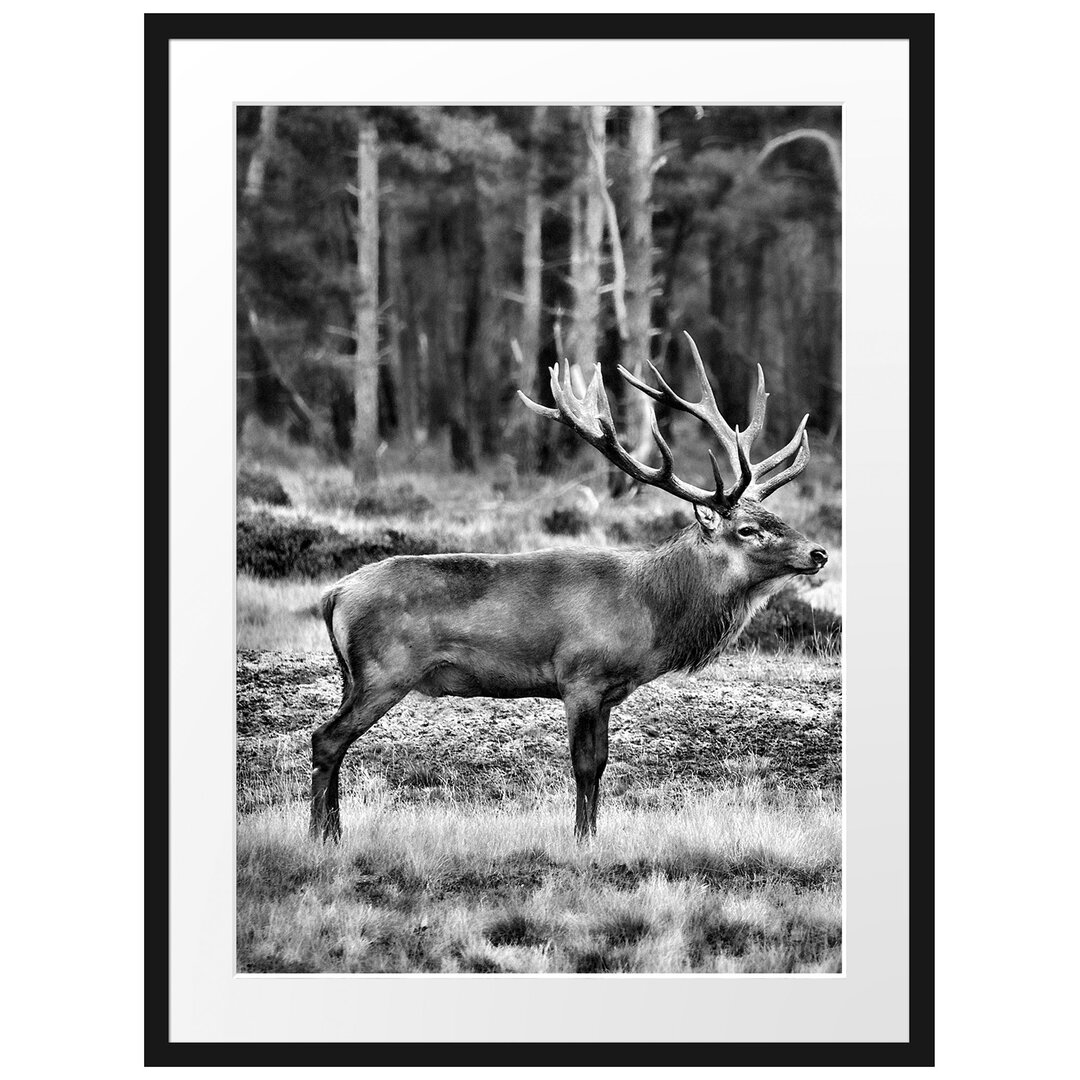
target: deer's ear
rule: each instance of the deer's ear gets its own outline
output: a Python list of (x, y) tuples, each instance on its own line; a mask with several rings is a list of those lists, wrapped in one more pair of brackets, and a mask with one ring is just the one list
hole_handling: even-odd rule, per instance
[(705, 531), (711, 533), (715, 531), (720, 525), (721, 519), (720, 515), (711, 508), (694, 504), (694, 512), (698, 522)]

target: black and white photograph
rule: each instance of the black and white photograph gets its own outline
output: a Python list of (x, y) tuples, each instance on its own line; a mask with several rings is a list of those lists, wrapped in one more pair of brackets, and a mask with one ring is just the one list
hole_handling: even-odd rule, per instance
[(241, 974), (840, 975), (844, 970), (844, 566), (842, 260), (843, 118), (840, 104), (316, 105), (266, 102), (236, 105), (236, 971)]
[[(7, 965), (17, 986), (5, 1059), (13, 1076), (178, 1068), (421, 1070), (939, 1068), (949, 1077), (1069, 1074), (1072, 971), (1059, 929), (1071, 847), (1075, 630), (1067, 578), (1068, 463), (1075, 436), (1073, 173), (1068, 166), (1075, 77), (1063, 9), (1038, 0), (1021, 10), (906, 4), (877, 12), (756, 3), (751, 11), (496, 10), (469, 2), (452, 11), (413, 2), (317, 11), (201, 12), (116, 5), (14, 11), (2, 70), (11, 88), (5, 163), (7, 686)], [(1012, 438), (1036, 452), (992, 452)]]

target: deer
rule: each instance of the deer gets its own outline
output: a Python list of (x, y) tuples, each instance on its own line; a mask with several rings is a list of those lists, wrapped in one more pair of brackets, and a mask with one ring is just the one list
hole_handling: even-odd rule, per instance
[(789, 444), (755, 465), (749, 454), (765, 422), (766, 393), (760, 364), (751, 417), (744, 431), (730, 427), (720, 413), (700, 352), (686, 333), (701, 386), (700, 402), (680, 398), (650, 361), (655, 388), (618, 365), (621, 378), (656, 402), (701, 420), (722, 447), (734, 480), (729, 486), (710, 448), (713, 491), (684, 481), (675, 474), (673, 454), (658, 427), (654, 405), (649, 404), (651, 435), (661, 462), (653, 467), (632, 456), (618, 439), (600, 365), (580, 396), (573, 386), (569, 361), (550, 369), (553, 409), (517, 392), (531, 412), (568, 427), (639, 484), (655, 487), (693, 506), (695, 522), (651, 549), (566, 548), (518, 553), (397, 556), (358, 569), (325, 590), (320, 605), (344, 683), (340, 708), (312, 736), (311, 835), (319, 839), (340, 840), (339, 771), (348, 748), (412, 690), (432, 697), (553, 698), (563, 700), (576, 793), (575, 835), (579, 841), (596, 834), (601, 780), (608, 761), (609, 714), (636, 689), (667, 673), (698, 671), (716, 660), (774, 593), (798, 575), (817, 575), (829, 560), (827, 552), (764, 508), (763, 500), (804, 471), (810, 456), (805, 415)]

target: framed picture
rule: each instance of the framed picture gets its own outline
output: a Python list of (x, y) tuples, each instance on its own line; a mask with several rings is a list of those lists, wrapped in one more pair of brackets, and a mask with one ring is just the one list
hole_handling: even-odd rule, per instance
[[(148, 707), (146, 1063), (171, 1064), (932, 1064), (932, 708), (918, 689), (932, 677), (932, 632), (910, 618), (933, 601), (909, 537), (909, 478), (931, 476), (933, 16), (619, 16), (617, 34), (598, 35), (596, 20), (508, 16), (151, 16), (146, 18), (147, 190), (147, 281), (148, 458), (169, 476), (168, 657), (147, 655), (148, 685), (169, 684), (168, 725)], [(913, 378), (918, 378), (919, 439), (910, 439)]]

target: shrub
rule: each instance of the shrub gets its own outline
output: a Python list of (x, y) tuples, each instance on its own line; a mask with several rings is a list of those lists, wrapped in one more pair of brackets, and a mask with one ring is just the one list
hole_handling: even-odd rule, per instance
[(516, 491), (519, 485), (518, 468), (518, 462), (512, 455), (504, 453), (499, 456), (496, 470), (496, 474), (491, 483), (491, 488), (494, 495), (505, 498), (509, 496)]
[(353, 507), (354, 513), (360, 516), (414, 515), (426, 513), (434, 509), (433, 504), (424, 496), (416, 492), (412, 485), (407, 482), (392, 486), (374, 487), (362, 492), (356, 500)]
[(599, 509), (599, 502), (595, 494), (589, 486), (579, 483), (560, 493), (551, 511), (542, 519), (541, 524), (548, 533), (561, 535), (578, 536), (587, 530)]
[(580, 974), (593, 974), (619, 971), (618, 963), (608, 950), (593, 947), (589, 947), (579, 951), (571, 951), (570, 957), (572, 970)]
[(559, 535), (578, 536), (587, 531), (590, 525), (590, 518), (578, 506), (557, 507), (541, 519), (541, 524), (545, 531), (553, 535)]
[(442, 778), (438, 769), (434, 765), (420, 763), (412, 765), (405, 770), (400, 781), (403, 786), (425, 788), (440, 786), (442, 782)]
[(839, 642), (842, 632), (842, 620), (837, 614), (816, 609), (806, 602), (790, 593), (782, 592), (773, 599), (769, 605), (755, 616), (740, 637), (740, 643), (770, 650), (791, 644), (810, 645), (823, 651), (834, 649)]
[(600, 929), (609, 947), (615, 947), (633, 945), (649, 933), (650, 927), (648, 920), (638, 912), (632, 911), (624, 911), (610, 916), (605, 920)]
[(501, 966), (491, 957), (476, 951), (470, 951), (463, 954), (461, 962), (462, 970), (474, 973), (487, 974), (498, 973), (502, 971)]
[(496, 947), (507, 945), (534, 947), (545, 945), (550, 939), (550, 931), (529, 915), (517, 910), (505, 911), (490, 923), (486, 932), (489, 941)]
[(396, 555), (434, 554), (442, 550), (436, 541), (430, 537), (414, 535), (390, 528), (374, 536), (362, 538), (344, 534), (332, 526), (301, 518), (283, 518), (264, 510), (239, 514), (237, 525), (237, 568), (263, 578), (307, 577), (312, 578), (340, 576), (366, 564)]
[(308, 482), (308, 502), (313, 508), (324, 511), (351, 510), (357, 497), (357, 489), (355, 483), (350, 477), (335, 474), (310, 478)]
[(808, 524), (808, 529), (816, 535), (825, 533), (835, 535), (838, 539), (842, 534), (842, 509), (839, 504), (823, 503), (816, 512)]
[(237, 484), (238, 499), (249, 499), (254, 502), (283, 507), (291, 506), (291, 500), (274, 474), (250, 468), (242, 465), (238, 471)]
[(674, 510), (668, 513), (657, 515), (641, 515), (615, 521), (607, 526), (606, 532), (608, 539), (617, 544), (655, 544), (660, 543), (691, 523), (692, 519), (690, 514), (682, 510)]

